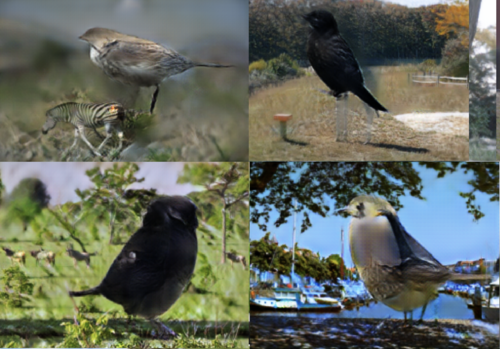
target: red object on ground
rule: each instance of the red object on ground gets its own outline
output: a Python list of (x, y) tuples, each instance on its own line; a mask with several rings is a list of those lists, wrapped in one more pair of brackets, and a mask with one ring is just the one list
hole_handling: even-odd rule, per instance
[(274, 116), (274, 120), (283, 121), (288, 121), (288, 120), (292, 119), (292, 114), (275, 114)]

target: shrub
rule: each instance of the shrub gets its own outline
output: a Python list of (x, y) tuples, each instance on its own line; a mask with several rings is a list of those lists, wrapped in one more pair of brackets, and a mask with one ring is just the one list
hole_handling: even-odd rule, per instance
[(263, 59), (259, 59), (261, 60), (253, 62), (249, 65), (249, 73), (253, 73), (251, 72), (255, 70), (260, 71), (266, 69), (267, 65), (267, 64)]
[(0, 301), (4, 302), (7, 306), (14, 307), (22, 307), (23, 303), (33, 294), (33, 289), (34, 285), (28, 281), (27, 275), (21, 270), (19, 266), (13, 266), (8, 268), (3, 271), (3, 275), (1, 279), (4, 285), (4, 292), (0, 292)]
[(287, 76), (297, 76), (299, 70), (298, 64), (291, 57), (284, 53), (279, 56), (268, 61), (268, 68), (281, 79)]

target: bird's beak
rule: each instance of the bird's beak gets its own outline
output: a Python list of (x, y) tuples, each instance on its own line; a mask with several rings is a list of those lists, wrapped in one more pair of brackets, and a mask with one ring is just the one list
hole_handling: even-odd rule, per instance
[(300, 15), (303, 19), (309, 22), (309, 16), (307, 15)]
[(341, 208), (334, 211), (335, 213), (337, 212), (341, 212), (348, 211), (349, 207), (350, 206), (346, 206), (346, 207)]

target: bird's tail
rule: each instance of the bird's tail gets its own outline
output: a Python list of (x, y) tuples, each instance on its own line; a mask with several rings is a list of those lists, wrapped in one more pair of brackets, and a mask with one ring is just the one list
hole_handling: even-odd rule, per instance
[(220, 68), (224, 68), (235, 67), (232, 65), (225, 65), (210, 63), (201, 63), (195, 62), (194, 65), (198, 67), (207, 67)]
[(363, 87), (357, 91), (353, 91), (360, 99), (366, 103), (372, 108), (379, 111), (388, 112), (388, 110), (377, 101), (377, 100), (365, 86), (361, 86)]
[(99, 286), (86, 290), (80, 291), (69, 291), (69, 295), (72, 297), (78, 297), (90, 295), (100, 295), (101, 293)]

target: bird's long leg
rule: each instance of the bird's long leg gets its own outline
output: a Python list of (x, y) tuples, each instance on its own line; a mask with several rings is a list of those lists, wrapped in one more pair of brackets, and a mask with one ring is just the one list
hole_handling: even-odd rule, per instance
[(163, 339), (167, 340), (172, 339), (178, 336), (178, 334), (176, 333), (164, 324), (158, 319), (154, 319), (150, 320), (150, 322), (154, 328), (155, 327), (158, 331), (158, 338)]
[(336, 99), (336, 104), (335, 108), (336, 116), (336, 131), (337, 135), (336, 142), (345, 142), (347, 139), (347, 111), (348, 93), (344, 93), (335, 97)]
[(156, 103), (157, 97), (159, 93), (159, 85), (157, 85), (156, 88), (155, 92), (153, 94), (150, 110), (151, 115), (152, 114)]
[(362, 104), (364, 104), (367, 115), (367, 129), (366, 140), (364, 144), (366, 144), (370, 143), (371, 139), (371, 135), (372, 125), (374, 117), (375, 112), (374, 111), (368, 104), (364, 103)]
[[(77, 128), (81, 139), (85, 142), (95, 155), (100, 157), (102, 156), (92, 145), (86, 138), (84, 134), (84, 127), (82, 126)], [(106, 139), (105, 140), (106, 142)]]
[(405, 310), (404, 315), (404, 324), (408, 323), (407, 322), (407, 313)]
[(424, 314), (428, 303), (425, 303), (423, 307), (419, 322), (420, 323), (422, 323)]

